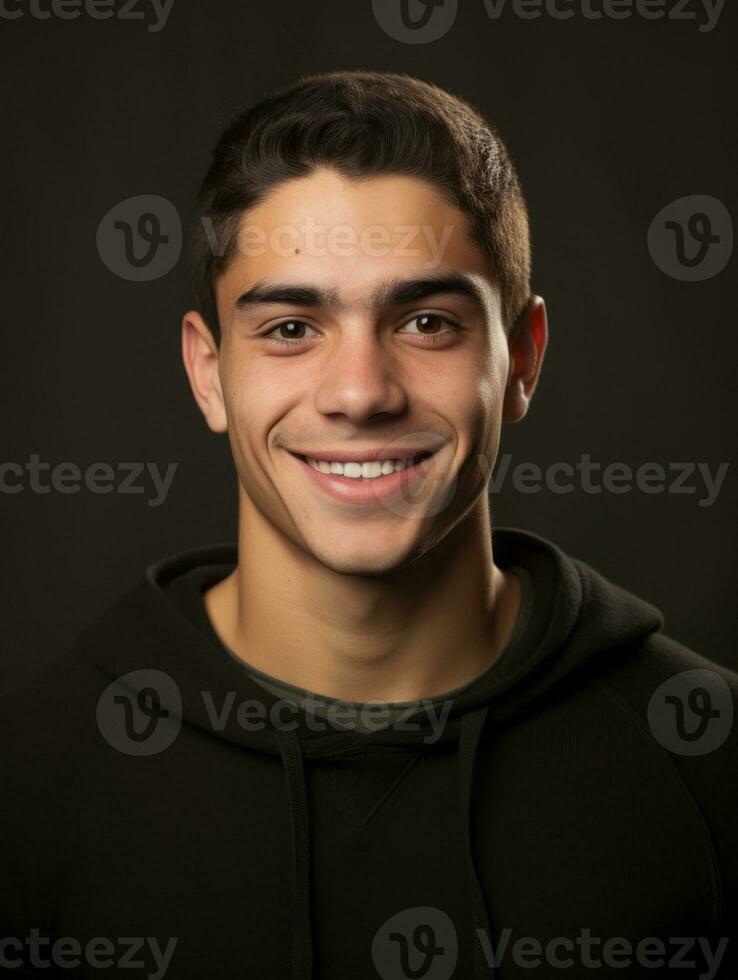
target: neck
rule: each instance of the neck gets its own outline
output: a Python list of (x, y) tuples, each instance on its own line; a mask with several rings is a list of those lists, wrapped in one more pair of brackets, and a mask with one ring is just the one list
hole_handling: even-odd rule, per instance
[(279, 679), (327, 697), (353, 701), (403, 701), (433, 697), (467, 683), (483, 670), (505, 646), (517, 614), (520, 596), (519, 580), (494, 564), (488, 501), (484, 494), (477, 505), (436, 546), (411, 564), (379, 577), (340, 574), (322, 564), (242, 501), (238, 543), (239, 563), (232, 574), (205, 593), (206, 610), (220, 639), (248, 664)]

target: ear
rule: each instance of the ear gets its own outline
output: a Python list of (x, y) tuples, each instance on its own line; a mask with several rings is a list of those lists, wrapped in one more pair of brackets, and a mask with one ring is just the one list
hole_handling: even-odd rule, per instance
[(200, 314), (195, 311), (189, 311), (183, 316), (182, 327), (182, 357), (194, 397), (211, 430), (220, 433), (227, 431), (227, 419), (219, 372), (219, 351), (211, 332)]
[(511, 329), (508, 342), (510, 364), (503, 408), (503, 421), (514, 422), (521, 420), (527, 413), (530, 401), (537, 385), (548, 340), (548, 327), (545, 303), (541, 297), (532, 295), (524, 311)]

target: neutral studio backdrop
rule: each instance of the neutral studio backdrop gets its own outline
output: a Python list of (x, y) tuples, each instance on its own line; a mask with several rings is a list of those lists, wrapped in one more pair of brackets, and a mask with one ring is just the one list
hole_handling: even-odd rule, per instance
[[(604, 0), (560, 0), (558, 9), (478, 0), (448, 1), (432, 15), (448, 18), (435, 40), (398, 29), (400, 1), (276, 0), (266, 4), (174, 0), (165, 17), (147, 0), (109, 0), (104, 20), (73, 0), (7, 0), (0, 21), (2, 57), (3, 327), (0, 365), (3, 406), (3, 478), (3, 633), (0, 688), (12, 687), (70, 644), (78, 631), (136, 579), (146, 565), (178, 550), (235, 538), (237, 486), (225, 436), (210, 434), (191, 397), (179, 354), (181, 314), (192, 305), (188, 251), (176, 228), (190, 223), (195, 196), (221, 126), (248, 103), (305, 73), (345, 67), (392, 69), (434, 81), (473, 102), (496, 124), (514, 156), (531, 210), (535, 290), (547, 299), (551, 337), (541, 383), (527, 420), (502, 432), (508, 476), (492, 497), (494, 522), (540, 533), (663, 610), (668, 633), (712, 659), (738, 669), (735, 610), (736, 574), (735, 380), (737, 351), (731, 216), (736, 213), (735, 3), (709, 24), (711, 2), (664, 0), (663, 17), (649, 19), (620, 1), (598, 19)], [(647, 493), (634, 484), (624, 492), (523, 492), (510, 475), (522, 463), (575, 465), (587, 455), (600, 466), (660, 463), (668, 474), (664, 491)], [(143, 194), (165, 199), (161, 231), (170, 238), (155, 276), (137, 281), (122, 275), (109, 223)], [(137, 478), (142, 493), (40, 491), (26, 465), (35, 457), (47, 487), (51, 468), (107, 463), (121, 483), (127, 461), (176, 470), (166, 497), (159, 503), (149, 470)], [(683, 463), (681, 492), (669, 491), (673, 465)], [(717, 480), (723, 467), (723, 481), (711, 500), (704, 473)], [(678, 225), (685, 230), (681, 262), (677, 256)], [(409, 13), (419, 18), (425, 5), (410, 0)]]

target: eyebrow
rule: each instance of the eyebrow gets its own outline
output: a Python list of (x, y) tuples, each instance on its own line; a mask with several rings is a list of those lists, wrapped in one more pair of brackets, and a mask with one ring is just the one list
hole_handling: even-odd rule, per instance
[[(418, 301), (438, 293), (453, 293), (461, 296), (472, 302), (481, 312), (486, 312), (488, 307), (484, 292), (472, 276), (451, 270), (427, 276), (402, 280), (394, 278), (381, 283), (361, 307), (375, 313), (388, 306), (396, 306)], [(341, 301), (335, 288), (326, 289), (305, 284), (278, 283), (261, 279), (236, 299), (234, 306), (236, 313), (240, 314), (252, 307), (265, 304), (279, 304), (342, 309), (348, 305)]]

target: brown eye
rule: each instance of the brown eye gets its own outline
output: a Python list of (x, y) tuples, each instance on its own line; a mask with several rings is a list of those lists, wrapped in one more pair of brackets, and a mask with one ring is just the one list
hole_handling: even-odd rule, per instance
[(415, 316), (404, 324), (404, 329), (412, 325), (417, 325), (417, 330), (403, 331), (413, 335), (426, 338), (430, 341), (439, 340), (450, 337), (460, 332), (460, 328), (453, 322), (445, 317), (435, 313), (422, 313)]
[(431, 333), (435, 332), (434, 327), (437, 327), (444, 322), (442, 320), (439, 316), (432, 314), (423, 314), (415, 318), (415, 319), (421, 332), (426, 333)]
[(287, 320), (276, 324), (273, 328), (263, 335), (265, 340), (284, 347), (293, 346), (297, 346), (302, 341), (310, 337), (303, 332), (307, 329), (313, 330), (313, 328), (308, 324), (303, 321), (295, 320)]
[(304, 331), (306, 325), (300, 321), (285, 321), (285, 322), (278, 324), (275, 330), (284, 332), (281, 336), (287, 339), (302, 339), (303, 335), (300, 331)]

